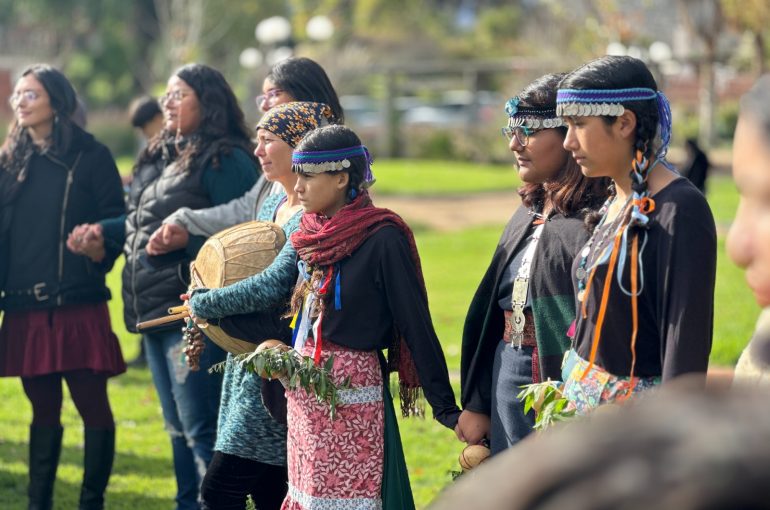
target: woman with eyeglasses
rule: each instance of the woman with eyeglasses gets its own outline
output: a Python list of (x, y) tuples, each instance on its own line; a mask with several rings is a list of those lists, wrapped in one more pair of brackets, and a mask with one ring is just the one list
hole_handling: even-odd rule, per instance
[(108, 246), (95, 261), (81, 259), (64, 249), (68, 232), (78, 223), (96, 222), (125, 212), (121, 181), (114, 160), (108, 149), (75, 124), (72, 117), (77, 105), (75, 89), (60, 71), (42, 63), (25, 69), (9, 100), (15, 119), (0, 151), (0, 309), (5, 312), (0, 329), (0, 377), (20, 376), (24, 391), (32, 406), (32, 423), (30, 428), (28, 508), (52, 509), (53, 490), (62, 444), (62, 379), (66, 382), (84, 426), (84, 473), (79, 502), (80, 509), (101, 509), (114, 458), (115, 426), (107, 391), (107, 379), (126, 370), (117, 337), (112, 332), (107, 303), (111, 296), (104, 279), (121, 249)]
[[(190, 235), (210, 236), (222, 230), (242, 222), (256, 219), (262, 204), (273, 188), (273, 184), (263, 175), (249, 192), (225, 204), (213, 208), (194, 210), (185, 206), (164, 220), (162, 225), (151, 238), (148, 247), (150, 253), (159, 255), (185, 247), (189, 240)], [(293, 57), (274, 64), (263, 83), (263, 93), (256, 98), (257, 106), (264, 112), (275, 106), (294, 101), (311, 101), (328, 105), (332, 113), (329, 123), (336, 124), (344, 124), (344, 113), (336, 93), (324, 69), (313, 60), (302, 57)]]
[(533, 413), (525, 414), (522, 403), (517, 397), (522, 385), (559, 378), (562, 356), (569, 345), (567, 330), (575, 315), (574, 290), (570, 276), (570, 265), (589, 235), (583, 223), (587, 212), (600, 206), (608, 194), (606, 179), (585, 179), (574, 159), (562, 146), (566, 132), (563, 121), (555, 115), (556, 87), (563, 75), (551, 74), (537, 79), (506, 104), (509, 122), (502, 132), (508, 138), (523, 185), (517, 190), (522, 202), (506, 227), (491, 262), (472, 301), (464, 326), (461, 365), (462, 412), (456, 430), (459, 440), (474, 444), (488, 438), (493, 455), (515, 444), (531, 432), (534, 421)]
[[(219, 71), (202, 64), (189, 64), (176, 71), (168, 81), (165, 95), (161, 99), (164, 116), (163, 130), (152, 139), (137, 161), (128, 197), (128, 214), (124, 223), (124, 250), (126, 261), (123, 273), (124, 318), (128, 329), (136, 333), (136, 323), (165, 315), (168, 308), (179, 304), (179, 296), (188, 289), (189, 265), (206, 237), (192, 237), (185, 247), (171, 252), (162, 257), (153, 256), (148, 244), (151, 234), (161, 225), (161, 221), (180, 207), (202, 209), (225, 203), (242, 195), (254, 185), (257, 177), (257, 165), (252, 153), (251, 132), (245, 125), (244, 116), (228, 83)], [(207, 339), (200, 361), (201, 370), (192, 372), (183, 359), (184, 343), (180, 329), (174, 328), (143, 334), (147, 360), (159, 398), (165, 422), (170, 435), (177, 486), (177, 509), (199, 508), (199, 487), (213, 454), (222, 376), (209, 374), (207, 368), (225, 359), (225, 352)], [(102, 237), (102, 242), (117, 237), (111, 234)]]

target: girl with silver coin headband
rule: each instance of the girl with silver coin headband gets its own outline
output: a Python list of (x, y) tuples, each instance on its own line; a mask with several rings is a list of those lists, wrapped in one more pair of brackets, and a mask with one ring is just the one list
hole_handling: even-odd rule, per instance
[(716, 265), (716, 232), (713, 217), (704, 196), (665, 161), (671, 130), (671, 115), (668, 102), (644, 63), (631, 57), (606, 56), (588, 63), (567, 75), (560, 83), (557, 95), (557, 114), (566, 120), (568, 131), (563, 147), (570, 151), (587, 177), (611, 177), (615, 191), (599, 212), (597, 226), (572, 265), (579, 314), (571, 331), (572, 346), (562, 368), (564, 394), (581, 415), (602, 403), (626, 399), (633, 394), (683, 374), (707, 372), (713, 325), (713, 299)]

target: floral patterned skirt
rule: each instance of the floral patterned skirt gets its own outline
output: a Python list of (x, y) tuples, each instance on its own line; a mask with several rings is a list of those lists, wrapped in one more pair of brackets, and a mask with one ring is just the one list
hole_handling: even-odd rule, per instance
[[(350, 389), (340, 391), (340, 403), (335, 418), (331, 420), (328, 404), (320, 403), (303, 389), (287, 391), (288, 411), (287, 455), (289, 478), (289, 490), (281, 510), (378, 510), (382, 508), (382, 489), (384, 458), (384, 435), (383, 378), (377, 354), (373, 351), (356, 351), (337, 345), (325, 340), (322, 345), (321, 364), (325, 363), (331, 354), (335, 357), (331, 378), (339, 384), (347, 377), (351, 378)], [(314, 344), (310, 338), (301, 351), (305, 355), (312, 355)]]
[(570, 401), (570, 405), (576, 409), (577, 414), (583, 415), (602, 404), (608, 403), (624, 399), (660, 384), (661, 377), (634, 377), (633, 387), (629, 377), (616, 376), (595, 364), (581, 380), (581, 376), (589, 365), (589, 362), (578, 355), (575, 350), (569, 350), (562, 368), (562, 374), (564, 382), (562, 393)]

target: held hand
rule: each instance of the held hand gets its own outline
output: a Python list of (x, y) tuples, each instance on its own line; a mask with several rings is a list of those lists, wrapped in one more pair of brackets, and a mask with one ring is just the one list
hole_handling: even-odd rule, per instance
[(72, 253), (82, 255), (82, 252), (80, 246), (84, 237), (85, 233), (88, 229), (88, 224), (83, 224), (75, 226), (68, 236), (66, 242), (66, 246)]
[(485, 414), (467, 410), (463, 410), (458, 420), (458, 423), (455, 429), (456, 434), (459, 440), (465, 442), (470, 445), (480, 443), (483, 438), (488, 437), (490, 429), (490, 418)]
[(171, 252), (186, 247), (189, 241), (189, 233), (184, 227), (171, 223), (162, 225), (151, 235), (146, 248), (147, 255), (156, 256)]
[(190, 306), (190, 302), (189, 301), (191, 297), (191, 293), (184, 293), (179, 296), (183, 302), (189, 312), (189, 317), (196, 325), (206, 327), (207, 323), (206, 319), (199, 318), (194, 315)]
[(68, 248), (74, 253), (87, 256), (94, 262), (98, 263), (102, 261), (105, 255), (104, 238), (101, 224), (83, 224), (75, 227), (68, 237), (66, 244)]

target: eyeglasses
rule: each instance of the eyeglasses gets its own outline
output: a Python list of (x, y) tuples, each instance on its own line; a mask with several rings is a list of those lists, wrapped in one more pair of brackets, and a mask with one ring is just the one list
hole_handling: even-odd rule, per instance
[(537, 129), (524, 126), (511, 127), (507, 126), (501, 129), (502, 134), (507, 140), (511, 141), (515, 135), (515, 137), (519, 144), (523, 147), (527, 146), (531, 135), (543, 130), (544, 128)]
[(190, 94), (185, 94), (179, 89), (170, 92), (166, 93), (159, 98), (159, 102), (161, 105), (165, 105), (172, 101), (176, 102), (180, 102)]
[(256, 105), (261, 108), (264, 102), (271, 102), (281, 94), (285, 91), (282, 90), (284, 89), (274, 88), (268, 91), (264, 94), (260, 95), (255, 98)]
[(11, 107), (14, 108), (22, 101), (22, 99), (28, 102), (34, 102), (40, 97), (39, 93), (33, 90), (29, 90), (18, 91), (13, 94), (8, 98), (8, 102)]

